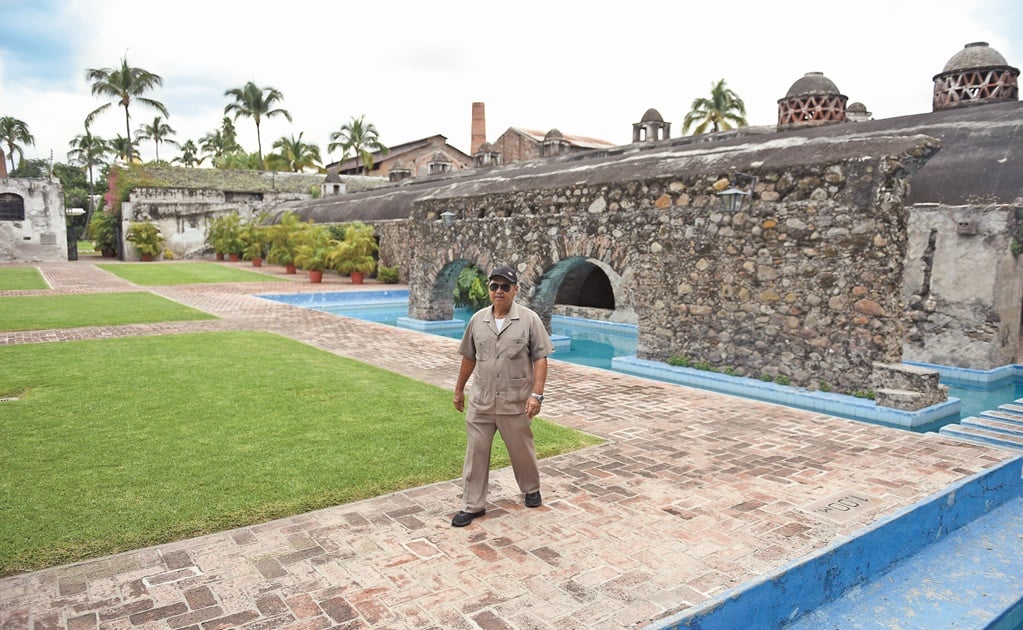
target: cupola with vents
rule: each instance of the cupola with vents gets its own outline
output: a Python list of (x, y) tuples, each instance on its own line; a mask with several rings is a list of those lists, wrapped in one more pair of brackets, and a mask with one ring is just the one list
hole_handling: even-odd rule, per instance
[(836, 85), (821, 72), (808, 72), (791, 86), (786, 96), (778, 101), (778, 129), (810, 127), (847, 121), (846, 108), (847, 97), (840, 93)]
[(656, 109), (650, 108), (645, 113), (640, 122), (633, 124), (633, 142), (649, 142), (667, 139), (670, 137), (670, 122), (665, 122), (663, 118)]
[(934, 76), (933, 103), (933, 111), (999, 102), (1018, 101), (1019, 94), (1018, 83), (1019, 69), (1009, 66), (1004, 57), (985, 42), (974, 42), (967, 45), (947, 62), (942, 72)]

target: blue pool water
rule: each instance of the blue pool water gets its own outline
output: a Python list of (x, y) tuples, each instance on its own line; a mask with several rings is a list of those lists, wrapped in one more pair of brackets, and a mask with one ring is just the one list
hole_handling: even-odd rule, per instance
[[(601, 322), (568, 317), (552, 316), (552, 335), (570, 338), (570, 347), (560, 346), (553, 358), (564, 361), (603, 369), (612, 370), (612, 358), (635, 355), (637, 344), (637, 328), (631, 325)], [(389, 290), (389, 291), (335, 292), (304, 294), (265, 294), (260, 297), (301, 307), (393, 326), (400, 326), (400, 319), (408, 316), (408, 290)], [(1016, 400), (1023, 398), (1023, 380), (1003, 379), (994, 383), (976, 383), (958, 379), (955, 375), (943, 374), (941, 381), (949, 386), (949, 395), (960, 399), (960, 418), (965, 418)], [(461, 326), (454, 325), (428, 332), (451, 338), (460, 338), (471, 313), (470, 309), (456, 309), (452, 323), (460, 320)], [(958, 420), (953, 417), (942, 422), (913, 428), (918, 431), (937, 431), (941, 425)]]

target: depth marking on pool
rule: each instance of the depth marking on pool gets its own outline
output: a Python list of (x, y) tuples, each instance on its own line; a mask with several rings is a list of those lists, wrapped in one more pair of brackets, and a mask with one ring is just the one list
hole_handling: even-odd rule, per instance
[(877, 500), (869, 497), (862, 493), (854, 492), (844, 492), (809, 504), (800, 508), (806, 511), (839, 522), (846, 522), (872, 505)]

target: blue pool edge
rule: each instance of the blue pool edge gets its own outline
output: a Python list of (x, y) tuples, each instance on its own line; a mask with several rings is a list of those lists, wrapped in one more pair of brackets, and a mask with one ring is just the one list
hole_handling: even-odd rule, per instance
[[(840, 597), (851, 588), (878, 577), (895, 565), (913, 556), (929, 545), (938, 543), (952, 532), (1009, 502), (1023, 498), (1023, 457), (1016, 457), (960, 481), (819, 550), (677, 614), (649, 625), (643, 630), (668, 630), (726, 628), (741, 627), (754, 618), (765, 627), (782, 627)], [(989, 628), (1016, 614), (1020, 607), (1019, 601), (994, 619)]]

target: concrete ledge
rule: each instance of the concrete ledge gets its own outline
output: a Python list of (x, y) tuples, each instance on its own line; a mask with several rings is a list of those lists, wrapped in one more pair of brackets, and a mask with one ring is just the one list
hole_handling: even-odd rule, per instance
[(979, 370), (915, 362), (905, 362), (908, 364), (935, 370), (944, 378), (952, 379), (959, 383), (973, 383), (986, 385), (1006, 381), (1023, 382), (1023, 365), (1017, 364), (1003, 366), (989, 370)]
[(950, 418), (958, 419), (960, 415), (960, 399), (951, 396), (946, 402), (914, 411), (909, 411), (879, 406), (873, 401), (846, 395), (808, 390), (804, 388), (785, 386), (746, 377), (737, 377), (715, 372), (673, 366), (660, 362), (631, 357), (616, 357), (612, 361), (612, 369), (625, 373), (682, 385), (687, 385), (724, 393), (843, 417), (905, 428), (914, 428)]
[(1015, 458), (963, 480), (824, 549), (677, 615), (648, 626), (647, 630), (698, 628), (702, 630), (729, 629), (748, 627), (750, 620), (756, 620), (759, 627), (780, 627), (792, 623), (801, 616), (841, 597), (849, 589), (876, 578), (892, 567), (944, 538), (952, 532), (1007, 503), (1023, 497), (1023, 458)]

